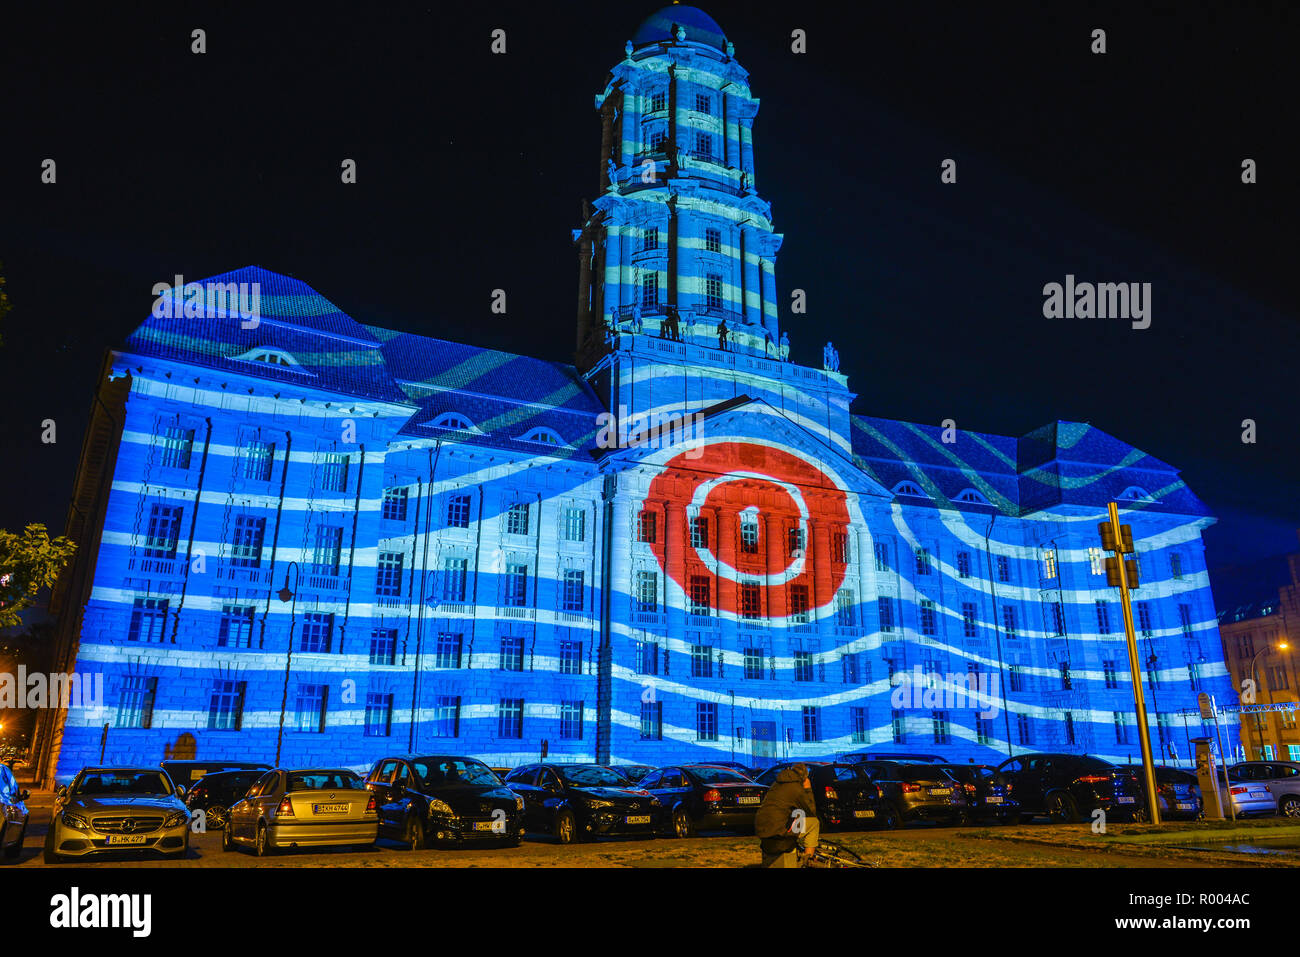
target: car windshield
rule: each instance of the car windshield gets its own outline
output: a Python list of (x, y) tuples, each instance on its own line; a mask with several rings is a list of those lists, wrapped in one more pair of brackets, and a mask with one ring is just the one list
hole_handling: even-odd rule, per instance
[(581, 786), (627, 787), (631, 783), (619, 774), (609, 768), (589, 766), (570, 768), (556, 768), (566, 783)]
[(287, 790), (291, 792), (315, 790), (347, 789), (360, 790), (363, 786), (360, 778), (354, 772), (338, 770), (326, 770), (322, 771), (299, 771), (289, 773)]
[(501, 784), (500, 778), (489, 768), (479, 762), (454, 759), (444, 759), (435, 761), (414, 761), (413, 766), (416, 773), (425, 784), (436, 787), (462, 785), (491, 786)]
[(689, 771), (701, 784), (734, 783), (750, 783), (750, 779), (731, 769), (710, 766), (690, 767)]
[(906, 766), (901, 769), (901, 779), (906, 782), (913, 783), (929, 783), (950, 784), (954, 783), (952, 778), (941, 768), (929, 766)]
[(633, 782), (639, 781), (647, 775), (651, 768), (638, 766), (630, 767), (619, 767), (612, 769), (624, 776), (628, 781)]
[(108, 794), (137, 795), (169, 795), (173, 793), (173, 789), (168, 779), (162, 772), (145, 770), (135, 771), (98, 770), (85, 772), (78, 781), (72, 793), (76, 795), (101, 795)]

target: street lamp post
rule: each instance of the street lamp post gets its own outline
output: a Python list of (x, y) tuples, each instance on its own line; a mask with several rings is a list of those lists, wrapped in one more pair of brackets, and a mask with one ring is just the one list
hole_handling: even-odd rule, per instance
[[(297, 561), (291, 561), (286, 571), (284, 586), (277, 593), (280, 602), (291, 602), (291, 619), (286, 652), (286, 664), (277, 738), (275, 766), (279, 768), (280, 762), (291, 667), (293, 638), (296, 610), (296, 592), (298, 588), (300, 573)], [(289, 570), (294, 572), (294, 586), (292, 591), (289, 587)]]
[[(1250, 668), (1250, 677), (1256, 688), (1260, 688), (1256, 668), (1258, 659), (1262, 654), (1273, 649), (1266, 645), (1252, 656)], [(1265, 735), (1264, 728), (1259, 727), (1259, 747), (1261, 760), (1265, 760)], [(1282, 651), (1288, 650), (1288, 643), (1284, 640), (1277, 645), (1277, 650)], [(1265, 727), (1269, 723), (1266, 716), (1263, 720)], [(1258, 712), (1255, 714), (1267, 715), (1269, 712)], [(1272, 704), (1271, 697), (1265, 704)]]

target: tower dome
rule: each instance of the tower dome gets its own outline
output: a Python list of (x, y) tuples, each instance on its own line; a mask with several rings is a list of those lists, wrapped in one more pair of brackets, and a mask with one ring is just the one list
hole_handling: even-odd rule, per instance
[(727, 41), (723, 30), (708, 14), (696, 7), (678, 4), (673, 4), (664, 7), (647, 17), (641, 24), (632, 39), (633, 46), (638, 47), (656, 42), (674, 40), (675, 28), (679, 26), (684, 30), (686, 40), (707, 45), (725, 54)]

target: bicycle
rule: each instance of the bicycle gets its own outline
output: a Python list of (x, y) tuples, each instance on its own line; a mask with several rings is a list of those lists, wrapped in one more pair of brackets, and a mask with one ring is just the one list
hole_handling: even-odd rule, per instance
[(868, 861), (854, 851), (838, 843), (822, 840), (811, 854), (800, 854), (799, 867), (838, 868), (872, 868), (880, 866), (878, 861)]

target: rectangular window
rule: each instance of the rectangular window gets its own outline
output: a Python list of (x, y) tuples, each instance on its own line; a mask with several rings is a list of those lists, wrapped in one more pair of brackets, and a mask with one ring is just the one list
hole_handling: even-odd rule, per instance
[(1103, 662), (1103, 671), (1104, 687), (1107, 689), (1118, 689), (1118, 682), (1116, 666), (1114, 660), (1107, 660)]
[(847, 588), (841, 588), (837, 591), (835, 600), (836, 612), (836, 623), (838, 627), (850, 628), (856, 626), (856, 604), (854, 590)]
[(300, 633), (300, 650), (305, 653), (330, 653), (332, 645), (332, 639), (335, 617), (333, 613), (306, 613), (303, 617), (303, 622)]
[(1046, 607), (1045, 612), (1046, 622), (1050, 634), (1057, 635), (1063, 635), (1065, 632), (1065, 626), (1063, 605), (1059, 601), (1049, 602)]
[(381, 516), (384, 520), (400, 522), (406, 522), (409, 496), (409, 490), (403, 486), (399, 488), (390, 488), (385, 490), (382, 501)]
[(522, 739), (523, 731), (524, 703), (523, 699), (501, 699), (499, 703), (498, 722), (498, 737), (504, 739)]
[(890, 633), (894, 631), (894, 612), (892, 599), (888, 597), (880, 597), (877, 601), (881, 633)]
[(1146, 602), (1137, 602), (1138, 622), (1140, 633), (1143, 638), (1151, 638), (1153, 633), (1152, 624), (1152, 619), (1149, 604)]
[(692, 615), (707, 616), (711, 615), (711, 579), (705, 575), (691, 575), (690, 580), (690, 601), (689, 610)]
[(439, 669), (459, 669), (461, 665), (463, 635), (459, 633), (451, 633), (443, 632), (438, 634), (435, 647), (435, 667)]
[(506, 565), (506, 572), (504, 578), (504, 586), (503, 605), (507, 607), (526, 607), (528, 598), (528, 568), (526, 564), (520, 563), (511, 563)]
[(294, 700), (294, 731), (304, 731), (316, 736), (325, 731), (325, 703), (329, 693), (329, 688), (321, 684), (300, 684)]
[(1090, 573), (1092, 575), (1103, 575), (1105, 570), (1104, 563), (1104, 557), (1102, 549), (1098, 547), (1089, 547), (1087, 551)]
[(1174, 580), (1183, 580), (1183, 575), (1182, 558), (1181, 554), (1175, 552), (1170, 554), (1169, 558), (1171, 571), (1171, 575)]
[(904, 712), (895, 709), (891, 711), (891, 730), (893, 743), (898, 744), (906, 743), (906, 729)]
[(658, 305), (658, 297), (659, 277), (657, 273), (653, 272), (642, 276), (641, 293), (641, 305), (643, 309), (655, 309)]
[(1072, 690), (1072, 677), (1070, 667), (1068, 662), (1061, 662), (1058, 666), (1061, 690)]
[(340, 453), (327, 453), (323, 460), (323, 472), (322, 487), (324, 491), (346, 492), (348, 479), (349, 455)]
[(708, 94), (700, 93), (695, 93), (695, 112), (708, 113), (712, 112), (712, 99)]
[(1010, 688), (1013, 693), (1019, 693), (1025, 690), (1025, 681), (1023, 671), (1021, 665), (1011, 665), (1009, 668)]
[(708, 133), (700, 131), (696, 131), (693, 138), (694, 144), (694, 154), (696, 158), (708, 161), (713, 159), (712, 136)]
[(1033, 744), (1032, 725), (1029, 715), (1021, 714), (1017, 716), (1017, 723), (1018, 741), (1020, 745), (1027, 746)]
[(378, 596), (396, 597), (401, 595), (401, 582), (404, 558), (401, 553), (391, 552), (380, 552), (378, 558), (375, 591)]
[(787, 555), (791, 557), (797, 557), (803, 554), (805, 546), (805, 534), (803, 528), (789, 528), (787, 531)]
[(570, 507), (565, 509), (564, 522), (564, 537), (566, 541), (581, 542), (585, 540), (585, 521), (586, 513), (584, 509), (576, 507)]
[(560, 707), (560, 738), (567, 740), (581, 740), (583, 736), (584, 712), (584, 703), (580, 701), (562, 701)]
[(742, 583), (740, 587), (741, 607), (741, 618), (750, 620), (759, 619), (762, 615), (760, 586), (755, 582), (747, 581)]
[(929, 551), (924, 548), (915, 548), (915, 560), (916, 574), (919, 576), (929, 575), (931, 571), (931, 560)]
[(655, 543), (657, 530), (657, 516), (654, 512), (644, 511), (638, 515), (637, 530), (637, 542)]
[(1178, 604), (1180, 626), (1183, 636), (1187, 638), (1192, 638), (1192, 630), (1191, 609), (1189, 604)]
[(1073, 745), (1077, 743), (1075, 729), (1073, 712), (1066, 711), (1064, 715), (1064, 720), (1066, 740), (1068, 744)]
[(639, 570), (635, 573), (634, 588), (634, 610), (640, 613), (656, 613), (658, 609), (658, 573), (653, 571)]
[(1161, 683), (1157, 664), (1149, 658), (1146, 663), (1147, 680), (1149, 689), (1154, 691), (1160, 689)]
[(522, 672), (524, 669), (524, 638), (520, 636), (503, 636), (501, 640), (499, 658), (499, 666), (500, 670)]
[(717, 253), (721, 252), (721, 231), (715, 228), (705, 228), (705, 244), (707, 252)]
[(1009, 639), (1013, 639), (1017, 637), (1017, 617), (1015, 607), (1010, 605), (1004, 605), (1002, 609), (1003, 613), (1003, 628), (1005, 637)]
[(977, 745), (991, 745), (993, 738), (993, 723), (992, 719), (982, 718), (976, 718), (976, 725)]
[(717, 704), (712, 702), (696, 702), (696, 711), (697, 741), (716, 741), (718, 737), (718, 711)]
[(471, 502), (469, 494), (458, 494), (450, 497), (447, 506), (447, 517), (446, 522), (448, 528), (468, 528), (470, 517), (470, 506)]
[(437, 696), (435, 700), (434, 709), (433, 736), (441, 738), (457, 738), (459, 734), (460, 696)]
[(1117, 744), (1125, 745), (1129, 743), (1128, 725), (1126, 715), (1122, 712), (1117, 711), (1113, 713), (1116, 741)]
[(958, 576), (963, 579), (969, 578), (971, 574), (971, 556), (969, 552), (963, 551), (957, 553), (957, 564)]
[(662, 740), (662, 702), (658, 701), (649, 702), (641, 701), (641, 723), (640, 736), (642, 740)]
[(809, 682), (813, 680), (813, 668), (812, 653), (804, 651), (802, 652), (795, 652), (793, 656), (794, 668), (794, 677), (796, 681)]
[(165, 642), (165, 622), (169, 604), (169, 599), (135, 598), (133, 604), (127, 640), (145, 642)]
[(1111, 632), (1110, 622), (1109, 607), (1106, 601), (1098, 599), (1095, 604), (1099, 633), (1103, 634), (1107, 634)]
[(691, 546), (696, 549), (705, 548), (709, 548), (708, 523), (708, 517), (698, 517), (690, 519), (689, 524)]
[(240, 730), (242, 725), (242, 712), (245, 690), (245, 682), (230, 680), (215, 680), (210, 698), (209, 713), (207, 726), (209, 730)]
[(717, 274), (707, 274), (705, 282), (705, 307), (712, 310), (720, 310), (723, 305), (723, 288), (722, 277)]
[(314, 574), (327, 575), (334, 575), (338, 574), (341, 557), (341, 548), (343, 532), (342, 526), (334, 525), (316, 525), (315, 530), (312, 565)]
[(649, 101), (648, 112), (659, 112), (665, 110), (667, 105), (667, 96), (665, 92), (654, 92), (649, 97)]
[(860, 658), (858, 654), (854, 653), (844, 652), (841, 657), (843, 668), (843, 679), (845, 683), (856, 685), (862, 683), (862, 670), (860, 664)]
[(853, 707), (850, 709), (851, 715), (851, 744), (864, 744), (869, 742), (867, 709), (863, 707)]
[(646, 227), (641, 230), (641, 247), (642, 251), (653, 251), (659, 248), (659, 232), (657, 228), (653, 227)]
[(560, 646), (560, 673), (565, 674), (576, 675), (582, 673), (583, 643), (578, 641), (561, 641)]
[(935, 745), (946, 745), (951, 743), (949, 713), (945, 711), (932, 711), (933, 740)]
[(659, 652), (657, 643), (653, 641), (636, 641), (635, 646), (637, 673), (642, 674), (658, 675), (659, 667)]
[(692, 645), (691, 652), (691, 677), (696, 678), (713, 678), (713, 650), (711, 646), (705, 645)]
[(270, 481), (272, 473), (275, 444), (258, 441), (250, 441), (245, 452), (243, 474), (244, 479), (256, 481)]
[(790, 585), (789, 592), (789, 611), (791, 619), (797, 623), (807, 623), (810, 619), (809, 611), (810, 603), (809, 589), (807, 585)]
[(183, 511), (183, 507), (153, 504), (151, 508), (148, 522), (145, 549), (145, 557), (170, 559), (175, 557), (178, 542)]
[(231, 544), (231, 565), (235, 567), (259, 567), (265, 529), (265, 518), (241, 514), (236, 516), (233, 540)]
[(747, 554), (758, 554), (759, 528), (757, 521), (746, 518), (740, 522), (741, 544), (741, 552)]
[(465, 602), (467, 594), (468, 558), (446, 558), (443, 563), (441, 596), (443, 601), (450, 602)]
[(255, 606), (223, 605), (218, 634), (218, 647), (244, 648), (250, 648)]
[(764, 675), (764, 656), (762, 648), (744, 648), (744, 677), (748, 680), (762, 680)]
[(115, 726), (119, 728), (151, 729), (157, 679), (152, 677), (126, 676), (123, 680)]
[(1042, 557), (1042, 577), (1047, 580), (1051, 580), (1057, 578), (1057, 555), (1054, 549), (1045, 550)]
[(882, 542), (874, 542), (873, 549), (875, 565), (875, 570), (882, 572), (888, 570), (888, 547), (886, 543)]
[(806, 743), (820, 742), (821, 738), (820, 729), (820, 708), (813, 706), (802, 706), (802, 740)]
[(977, 608), (975, 604), (970, 602), (962, 602), (963, 634), (965, 638), (975, 638), (978, 636), (977, 613)]
[(527, 535), (529, 531), (529, 504), (525, 502), (519, 502), (510, 506), (506, 515), (506, 533), (514, 535)]
[(935, 606), (934, 602), (929, 599), (921, 599), (919, 608), (920, 624), (920, 630), (923, 635), (932, 636), (937, 635), (937, 630)]
[(393, 694), (368, 693), (366, 701), (365, 714), (364, 737), (386, 737), (391, 735), (392, 714), (393, 706)]
[(1008, 556), (1000, 555), (997, 558), (997, 571), (999, 582), (1010, 582), (1010, 562)]
[(564, 573), (562, 603), (562, 610), (566, 612), (582, 612), (585, 607), (585, 574), (584, 570), (566, 569)]
[(372, 629), (370, 638), (369, 661), (371, 665), (394, 665), (396, 661), (397, 633), (396, 629)]
[(166, 428), (163, 435), (160, 463), (163, 467), (187, 470), (190, 466), (194, 434), (194, 429), (186, 429), (174, 425)]

